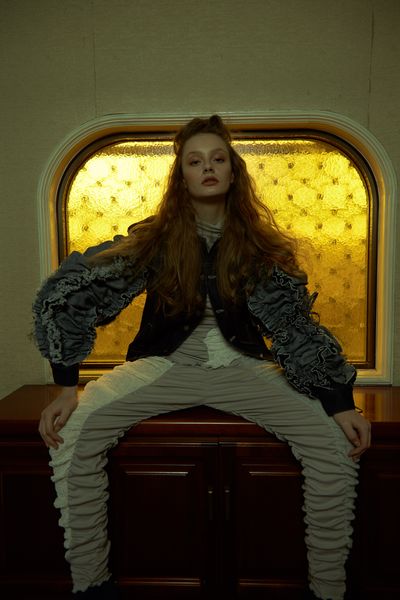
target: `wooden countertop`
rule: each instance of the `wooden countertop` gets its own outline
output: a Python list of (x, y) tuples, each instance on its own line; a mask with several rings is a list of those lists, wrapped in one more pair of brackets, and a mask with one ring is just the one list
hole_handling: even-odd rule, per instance
[[(209, 436), (224, 435), (233, 436), (237, 434), (255, 436), (265, 435), (264, 430), (240, 417), (206, 407), (195, 407), (188, 409), (168, 413), (150, 419), (135, 427), (134, 432), (135, 437), (139, 435), (152, 435), (205, 435)], [(24, 385), (0, 401), (0, 435), (4, 436), (15, 435), (23, 435), (38, 436), (37, 426), (41, 411), (57, 395), (59, 387), (52, 385)], [(371, 421), (374, 434), (382, 434), (386, 436), (400, 438), (400, 387), (384, 386), (361, 386), (355, 388), (355, 401), (357, 406), (363, 410), (363, 414)]]

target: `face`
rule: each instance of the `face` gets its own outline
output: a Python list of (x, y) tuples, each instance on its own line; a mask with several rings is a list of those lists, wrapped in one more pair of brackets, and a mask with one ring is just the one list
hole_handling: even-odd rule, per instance
[(201, 133), (193, 136), (184, 144), (182, 158), (182, 170), (184, 182), (187, 189), (192, 198), (196, 199), (218, 197), (225, 197), (233, 180), (233, 175), (230, 157), (227, 145), (222, 138), (215, 134), (209, 133)]

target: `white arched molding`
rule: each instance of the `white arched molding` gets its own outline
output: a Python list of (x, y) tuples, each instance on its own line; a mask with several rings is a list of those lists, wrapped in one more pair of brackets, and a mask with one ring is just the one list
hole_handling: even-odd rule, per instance
[[(376, 369), (361, 371), (357, 384), (390, 384), (392, 379), (394, 315), (395, 225), (396, 219), (396, 175), (390, 159), (380, 142), (362, 125), (343, 115), (325, 111), (318, 111), (310, 113), (291, 111), (274, 111), (266, 113), (219, 113), (226, 123), (245, 129), (297, 129), (327, 132), (333, 134), (351, 144), (368, 162), (377, 182), (379, 202), (378, 233), (376, 328)], [(83, 124), (67, 136), (53, 152), (40, 179), (38, 189), (38, 213), (41, 272), (42, 279), (48, 276), (57, 266), (57, 242), (56, 197), (58, 186), (68, 165), (80, 150), (95, 140), (107, 135), (130, 131), (135, 132), (140, 131), (175, 130), (193, 117), (204, 116), (199, 114), (167, 114), (159, 115), (113, 114), (103, 116)]]

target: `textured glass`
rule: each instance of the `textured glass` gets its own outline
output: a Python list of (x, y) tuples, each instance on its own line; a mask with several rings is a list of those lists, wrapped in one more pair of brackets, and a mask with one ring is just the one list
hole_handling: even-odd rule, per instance
[(236, 148), (245, 160), (257, 184), (259, 195), (272, 211), (279, 226), (298, 240), (300, 262), (309, 277), (309, 290), (317, 290), (320, 294), (315, 306), (322, 323), (334, 332), (351, 360), (362, 362), (366, 360), (366, 342), (369, 222), (369, 195), (362, 176), (348, 157), (332, 145), (320, 140), (268, 140), (236, 143)]
[[(341, 342), (350, 360), (361, 362), (366, 361), (366, 334), (368, 255), (370, 222), (369, 195), (363, 177), (348, 156), (329, 143), (315, 140), (298, 139), (258, 140), (242, 139), (234, 142), (237, 151), (243, 156), (254, 179), (260, 196), (272, 211), (279, 226), (298, 240), (301, 264), (309, 275), (309, 289), (321, 292), (315, 307), (320, 316), (321, 322), (334, 332)], [(77, 172), (69, 188), (66, 201), (67, 244), (69, 252), (84, 249), (119, 234), (125, 234), (128, 226), (152, 214), (160, 199), (173, 156), (171, 141), (132, 141), (113, 144), (92, 155)], [(144, 300), (143, 294), (111, 324), (99, 330), (95, 349), (89, 361), (116, 362), (123, 360), (126, 349), (138, 329)]]
[[(88, 247), (110, 239), (117, 235), (125, 235), (129, 226), (153, 214), (156, 207), (160, 200), (173, 158), (173, 149), (170, 141), (133, 141), (114, 144), (102, 149), (88, 159), (81, 167), (74, 178), (68, 192), (66, 210), (68, 253), (74, 250), (83, 251)], [(139, 329), (140, 321), (146, 294), (142, 294), (109, 325), (98, 329), (95, 347), (89, 358), (90, 362), (95, 361), (106, 363), (119, 362), (123, 360), (128, 346)]]

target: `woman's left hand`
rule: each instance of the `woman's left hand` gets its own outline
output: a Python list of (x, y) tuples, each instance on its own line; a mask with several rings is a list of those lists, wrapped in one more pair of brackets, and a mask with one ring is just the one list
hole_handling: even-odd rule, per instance
[(339, 424), (349, 441), (353, 444), (354, 448), (349, 452), (348, 456), (354, 460), (358, 460), (362, 453), (366, 451), (370, 447), (371, 441), (371, 423), (355, 410), (347, 410), (333, 415), (334, 420)]

